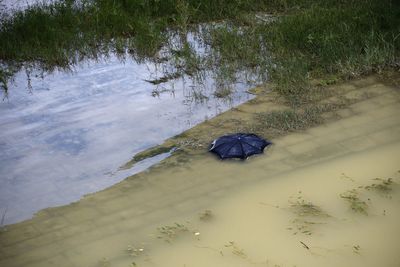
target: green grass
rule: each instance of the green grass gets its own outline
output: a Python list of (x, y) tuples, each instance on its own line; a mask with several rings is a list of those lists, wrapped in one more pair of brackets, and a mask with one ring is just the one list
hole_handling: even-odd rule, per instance
[(395, 4), (395, 1), (382, 1), (367, 0), (363, 1), (338, 1), (337, 6), (321, 5), (317, 4), (289, 16), (285, 16), (268, 29), (267, 33), (270, 38), (270, 47), (274, 54), (274, 62), (277, 66), (272, 68), (270, 74), (272, 79), (278, 82), (277, 90), (284, 95), (301, 95), (308, 91), (309, 87), (308, 81), (312, 78), (316, 78), (326, 75), (336, 75), (341, 78), (346, 79), (364, 74), (382, 70), (387, 67), (398, 65), (399, 61), (400, 29), (399, 4)]
[[(391, 68), (399, 68), (400, 22), (400, 5), (395, 0), (323, 0), (319, 1), (303, 0), (200, 0), (84, 0), (79, 8), (74, 0), (65, 0), (51, 5), (37, 5), (11, 16), (1, 15), (0, 41), (0, 86), (7, 90), (7, 83), (15, 72), (25, 67), (51, 71), (58, 68), (67, 69), (83, 60), (96, 59), (103, 55), (115, 53), (123, 58), (129, 55), (140, 62), (147, 61), (161, 62), (158, 53), (161, 47), (168, 47), (170, 56), (168, 62), (178, 75), (185, 74), (196, 76), (206, 69), (215, 74), (218, 89), (227, 87), (237, 79), (237, 74), (241, 73), (262, 82), (270, 80), (276, 84), (275, 89), (295, 105), (303, 102), (302, 98), (311, 92), (310, 80), (328, 76), (335, 80), (346, 79)], [(185, 33), (193, 30), (209, 52), (206, 56), (198, 54), (185, 40)], [(276, 18), (268, 23), (255, 17), (255, 13), (272, 13)], [(199, 29), (196, 25), (205, 22), (216, 22), (213, 27)], [(179, 46), (170, 42), (171, 33), (180, 36)]]

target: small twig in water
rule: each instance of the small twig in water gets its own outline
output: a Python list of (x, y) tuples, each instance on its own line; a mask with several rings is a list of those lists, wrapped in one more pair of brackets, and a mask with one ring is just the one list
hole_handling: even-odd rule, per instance
[(305, 248), (309, 250), (310, 249), (304, 242), (300, 241), (300, 242)]

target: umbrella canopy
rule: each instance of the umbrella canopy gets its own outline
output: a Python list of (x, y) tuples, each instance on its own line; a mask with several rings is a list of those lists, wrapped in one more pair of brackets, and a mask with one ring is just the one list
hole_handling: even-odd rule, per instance
[(221, 137), (217, 139), (212, 142), (211, 147), (209, 151), (214, 153), (218, 155), (221, 159), (232, 158), (236, 158), (245, 159), (251, 155), (263, 153), (264, 148), (272, 143), (257, 136), (258, 135), (253, 134), (237, 133), (238, 134), (226, 135)]

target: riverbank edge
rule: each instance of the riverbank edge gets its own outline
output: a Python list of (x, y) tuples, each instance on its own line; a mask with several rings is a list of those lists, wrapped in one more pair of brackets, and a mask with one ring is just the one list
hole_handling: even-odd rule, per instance
[[(379, 85), (384, 84), (394, 88), (400, 88), (400, 75), (393, 71), (386, 71), (381, 73), (361, 77), (348, 81), (339, 82), (326, 86), (320, 81), (314, 80), (313, 101), (305, 103), (303, 107), (291, 107), (284, 97), (274, 91), (272, 83), (263, 84), (250, 90), (256, 97), (240, 105), (222, 113), (211, 119), (203, 122), (181, 133), (166, 140), (161, 144), (143, 151), (135, 155), (132, 159), (124, 164), (119, 168), (125, 170), (130, 168), (139, 161), (156, 156), (163, 153), (171, 153), (170, 156), (143, 171), (127, 177), (119, 182), (102, 190), (84, 195), (77, 201), (61, 206), (45, 208), (34, 214), (32, 218), (17, 223), (1, 226), (0, 231), (7, 231), (13, 228), (18, 228), (42, 217), (45, 219), (57, 209), (76, 206), (82, 201), (127, 183), (135, 183), (136, 178), (141, 179), (143, 175), (162, 172), (165, 168), (186, 167), (193, 160), (206, 156), (215, 157), (215, 155), (208, 154), (208, 145), (219, 136), (235, 132), (251, 132), (272, 141), (291, 134), (300, 133), (312, 127), (339, 120), (347, 115), (346, 108), (351, 105), (376, 96)], [(281, 129), (273, 124), (275, 119), (277, 124), (285, 124), (287, 112), (294, 112), (301, 113), (306, 109), (310, 109), (321, 106), (327, 107), (324, 112), (317, 108), (313, 111), (318, 118), (313, 117), (308, 122), (306, 116), (300, 118), (295, 127), (288, 129)], [(260, 117), (268, 117), (269, 114), (283, 114), (283, 116), (273, 116), (269, 120), (270, 126), (264, 127), (260, 121)], [(378, 88), (374, 88), (374, 83)]]
[[(206, 153), (212, 141), (222, 135), (239, 132), (251, 132), (270, 140), (285, 136), (291, 133), (300, 132), (315, 126), (340, 119), (338, 112), (352, 104), (373, 97), (375, 93), (359, 90), (364, 87), (376, 83), (381, 83), (391, 86), (398, 86), (400, 82), (400, 75), (393, 70), (387, 70), (382, 72), (358, 77), (350, 80), (333, 80), (328, 77), (324, 79), (314, 80), (310, 83), (312, 87), (306, 100), (301, 106), (293, 106), (286, 98), (275, 91), (273, 83), (267, 83), (248, 90), (255, 98), (230, 109), (179, 134), (167, 139), (162, 143), (140, 152), (133, 156), (131, 160), (122, 165), (119, 169), (124, 170), (130, 169), (137, 163), (164, 153), (172, 153), (169, 157), (150, 167), (150, 169), (172, 164), (181, 160), (189, 155), (193, 156)], [(296, 118), (291, 118), (292, 114)]]

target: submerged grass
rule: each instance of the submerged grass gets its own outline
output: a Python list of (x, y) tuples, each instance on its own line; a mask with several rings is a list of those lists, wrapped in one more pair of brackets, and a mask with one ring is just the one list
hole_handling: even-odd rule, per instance
[(258, 114), (258, 116), (261, 126), (268, 129), (274, 129), (278, 131), (284, 132), (293, 131), (306, 128), (310, 124), (314, 124), (318, 123), (321, 119), (319, 115), (313, 112), (307, 111), (303, 112), (297, 111), (290, 109), (280, 111), (275, 111), (268, 113), (262, 113)]
[(166, 41), (166, 31), (172, 27), (185, 32), (189, 24), (225, 19), (235, 17), (238, 13), (265, 10), (266, 3), (253, 0), (221, 0), (217, 1), (209, 0), (204, 0), (200, 2), (192, 0), (115, 0), (111, 1), (103, 0), (61, 0), (47, 5), (42, 3), (34, 5), (23, 11), (18, 11), (11, 15), (1, 10), (0, 15), (0, 61), (3, 70), (0, 74), (2, 85), (6, 90), (8, 76), (5, 70), (14, 68), (18, 69), (27, 64), (49, 71), (58, 68), (65, 69), (84, 59), (96, 59), (111, 52), (123, 55), (127, 50), (135, 59), (142, 60), (153, 58)]
[(347, 105), (352, 101), (346, 99), (342, 99), (338, 101), (330, 103), (315, 103), (304, 105), (300, 108), (289, 108), (279, 111), (256, 113), (257, 128), (261, 131), (275, 132), (279, 134), (301, 130), (317, 125), (324, 121), (323, 114), (334, 111)]

